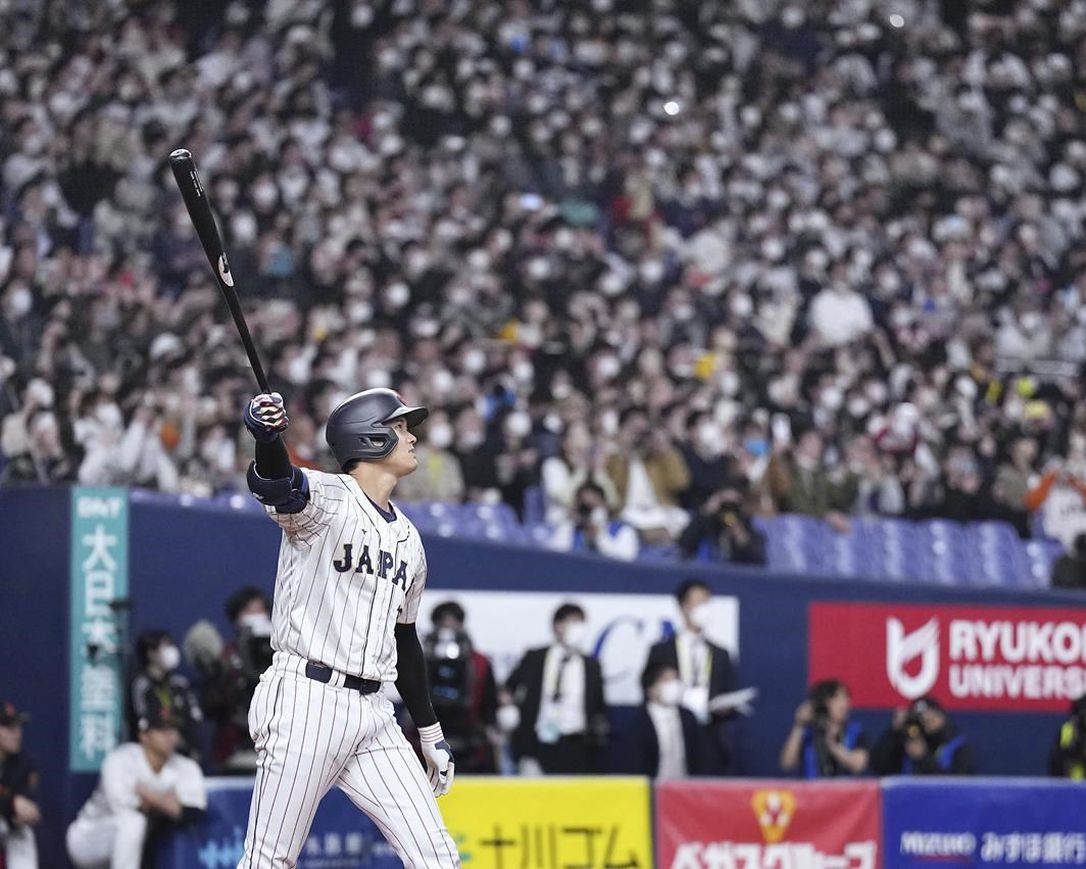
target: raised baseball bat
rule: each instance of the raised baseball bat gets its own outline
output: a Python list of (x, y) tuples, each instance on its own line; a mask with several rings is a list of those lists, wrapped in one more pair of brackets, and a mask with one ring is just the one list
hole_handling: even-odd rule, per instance
[(220, 290), (227, 304), (261, 391), (266, 393), (270, 391), (267, 379), (256, 348), (246, 323), (223, 244), (211, 207), (210, 202), (201, 182), (192, 154), (186, 149), (177, 149), (169, 155), (170, 166), (187, 208), (190, 217), (211, 267)]

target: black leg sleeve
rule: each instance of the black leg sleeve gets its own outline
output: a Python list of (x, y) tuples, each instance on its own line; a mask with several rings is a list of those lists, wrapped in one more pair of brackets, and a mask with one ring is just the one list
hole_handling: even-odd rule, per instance
[(397, 670), (398, 674), (395, 684), (417, 728), (423, 728), (438, 722), (430, 699), (425, 659), (414, 624), (396, 624), (395, 633), (397, 652)]
[(255, 447), (256, 472), (263, 478), (267, 480), (281, 480), (292, 476), (292, 468), (286, 446), (281, 437), (277, 437), (270, 443), (256, 442)]

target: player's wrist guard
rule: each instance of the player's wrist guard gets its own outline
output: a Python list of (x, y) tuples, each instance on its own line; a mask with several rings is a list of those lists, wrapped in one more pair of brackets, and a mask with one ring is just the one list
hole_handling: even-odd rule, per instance
[(275, 507), (278, 513), (296, 513), (304, 509), (309, 499), (309, 489), (307, 477), (299, 468), (292, 467), (292, 476), (279, 479), (265, 479), (257, 473), (255, 460), (249, 464), (247, 475), (248, 487), (258, 501), (267, 506)]
[(421, 742), (432, 745), (445, 741), (445, 739), (440, 722), (424, 727), (418, 728), (419, 737)]

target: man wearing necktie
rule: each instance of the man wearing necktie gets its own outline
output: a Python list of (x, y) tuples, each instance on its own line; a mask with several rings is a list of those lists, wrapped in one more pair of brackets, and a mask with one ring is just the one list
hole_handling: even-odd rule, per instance
[(603, 696), (602, 672), (598, 660), (584, 653), (587, 637), (584, 611), (575, 604), (567, 603), (558, 608), (553, 617), (554, 643), (547, 647), (528, 650), (508, 680), (504, 697), (507, 704), (515, 703), (520, 714), (500, 716), (515, 725), (512, 746), (522, 772), (581, 774), (599, 772), (602, 751), (607, 735), (607, 719)]
[(727, 721), (734, 716), (734, 710), (711, 714), (709, 707), (710, 699), (736, 690), (736, 674), (729, 653), (708, 640), (704, 632), (710, 613), (711, 588), (702, 580), (690, 579), (681, 584), (675, 593), (684, 623), (681, 630), (671, 637), (651, 646), (646, 666), (669, 667), (676, 669), (683, 684), (682, 705), (692, 712), (704, 730), (707, 773), (719, 775), (725, 773), (731, 761), (731, 749)]

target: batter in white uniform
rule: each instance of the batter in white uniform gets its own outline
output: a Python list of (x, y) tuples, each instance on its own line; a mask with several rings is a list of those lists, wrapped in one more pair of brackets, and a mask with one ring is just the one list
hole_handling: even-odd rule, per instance
[[(414, 625), (426, 576), (426, 558), (417, 530), (389, 499), (397, 481), (417, 468), (412, 430), (428, 416), (425, 407), (409, 407), (390, 389), (370, 389), (346, 399), (329, 415), (325, 437), (343, 473), (331, 474), (292, 467), (280, 434), (289, 424), (279, 394), (259, 394), (245, 409), (244, 422), (256, 440), (256, 458), (249, 468), (248, 486), (283, 531), (273, 603), (273, 665), (263, 674), (249, 710), (249, 725), (259, 759), (241, 869), (294, 867), (321, 798), (335, 785), (378, 825), (408, 869), (460, 867), (459, 856), (434, 801), (451, 787), (455, 765), (430, 701), (423, 654)], [(426, 774), (394, 718), (392, 706), (380, 690), (383, 682), (394, 682), (420, 732)]]

